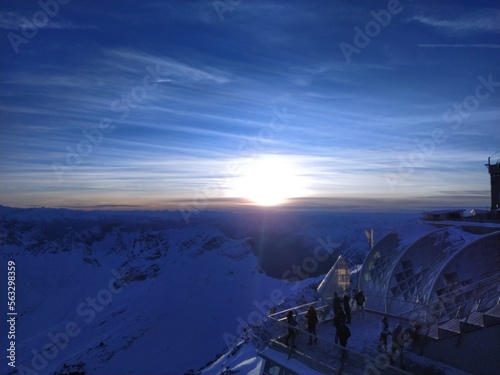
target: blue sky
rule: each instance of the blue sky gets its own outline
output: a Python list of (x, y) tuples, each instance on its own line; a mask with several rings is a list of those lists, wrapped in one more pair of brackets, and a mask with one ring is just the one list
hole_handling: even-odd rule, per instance
[(110, 1), (49, 1), (2, 1), (0, 19), (1, 38), (0, 145), (0, 204), (21, 207), (120, 208), (177, 208), (197, 210), (215, 206), (265, 202), (286, 202), (291, 204), (392, 209), (416, 209), (436, 207), (489, 208), (489, 177), (484, 164), (490, 155), (494, 163), (500, 156), (500, 39), (500, 7), (497, 2), (340, 1)]

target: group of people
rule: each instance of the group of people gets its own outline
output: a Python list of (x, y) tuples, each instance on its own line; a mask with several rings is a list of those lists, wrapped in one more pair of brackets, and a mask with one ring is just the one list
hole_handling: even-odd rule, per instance
[[(347, 342), (347, 340), (350, 336), (350, 332), (346, 332), (349, 330), (346, 325), (351, 323), (351, 300), (348, 294), (345, 292), (342, 298), (335, 291), (333, 301), (333, 307), (334, 317), (333, 321), (336, 328), (336, 332), (335, 341), (336, 343), (340, 341), (341, 345), (345, 347)], [(364, 305), (366, 298), (361, 290), (355, 294), (354, 299), (357, 305), (357, 309), (364, 318)]]
[[(318, 340), (316, 333), (316, 327), (319, 320), (316, 311), (312, 305), (308, 309), (306, 316), (308, 324), (309, 340), (308, 345), (316, 344)], [(296, 335), (295, 328), (298, 324), (296, 320), (294, 312), (290, 310), (287, 315), (288, 335), (285, 341), (285, 345), (288, 345), (289, 341), (292, 349), (295, 347), (295, 339)]]
[[(389, 324), (387, 316), (384, 316), (380, 322), (380, 327), (379, 348), (385, 352), (389, 355), (390, 363), (394, 365), (394, 359), (399, 352), (399, 354), (401, 367), (404, 367), (404, 346), (406, 339), (401, 324), (397, 324), (395, 329), (391, 332), (389, 328)], [(391, 350), (392, 351), (388, 352), (388, 339), (389, 335), (391, 338)]]
[[(350, 298), (346, 293), (341, 299), (335, 291), (333, 302), (333, 313), (334, 311), (333, 323), (335, 327), (335, 342), (337, 345), (340, 341), (340, 345), (344, 348), (347, 346), (347, 342), (351, 334), (350, 330), (346, 324), (351, 322), (351, 313)], [(347, 353), (346, 349), (342, 349), (341, 360), (343, 361)]]
[[(420, 340), (420, 332), (422, 325), (418, 322), (414, 322), (412, 327), (409, 327), (403, 331), (402, 325), (398, 323), (393, 331), (390, 331), (388, 318), (385, 315), (380, 322), (380, 328), (379, 349), (387, 353), (389, 356), (391, 364), (394, 364), (396, 358), (399, 352), (400, 367), (404, 368), (404, 348), (409, 344), (418, 344)], [(391, 337), (391, 348), (390, 353), (388, 350), (388, 337)]]
[[(364, 318), (364, 306), (366, 298), (361, 290), (354, 295), (352, 302), (348, 294), (345, 293), (341, 298), (338, 293), (334, 293), (333, 304), (333, 322), (335, 329), (335, 344), (341, 344), (342, 348), (341, 360), (343, 361), (347, 353), (346, 347), (349, 337), (351, 337), (351, 332), (347, 324), (351, 324), (351, 310), (355, 303), (357, 307), (358, 314), (360, 318)], [(408, 342), (417, 342), (420, 338), (420, 332), (421, 326), (417, 322), (413, 327), (403, 330), (401, 324), (397, 324), (393, 331), (390, 330), (388, 317), (384, 316), (380, 322), (379, 348), (388, 354), (392, 365), (399, 353), (400, 365), (404, 368), (404, 348)], [(319, 321), (315, 308), (311, 304), (306, 314), (309, 337), (308, 345), (312, 345), (318, 343), (318, 338), (316, 334), (316, 327)], [(295, 348), (296, 326), (298, 325), (293, 310), (290, 310), (287, 315), (288, 333), (285, 343), (287, 346), (290, 341), (290, 348)], [(388, 351), (388, 338), (391, 337), (391, 344), (390, 351)]]
[[(344, 294), (342, 298), (336, 293), (334, 293), (333, 308), (334, 316), (333, 321), (335, 328), (335, 343), (340, 345), (345, 348), (347, 346), (347, 342), (351, 334), (350, 330), (347, 325), (351, 323), (351, 299), (348, 294)], [(309, 337), (308, 345), (312, 345), (317, 343), (318, 339), (316, 332), (316, 327), (319, 321), (317, 313), (314, 307), (311, 305), (306, 314)], [(296, 331), (297, 321), (293, 310), (290, 310), (287, 315), (288, 334), (285, 341), (286, 345), (293, 349), (295, 346)], [(353, 297), (358, 309), (364, 314), (364, 304), (366, 299), (361, 290)], [(346, 350), (342, 349), (342, 360), (346, 354)]]

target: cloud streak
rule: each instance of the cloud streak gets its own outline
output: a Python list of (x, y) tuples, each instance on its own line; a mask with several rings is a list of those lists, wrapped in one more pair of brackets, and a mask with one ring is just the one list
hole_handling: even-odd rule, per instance
[(491, 9), (489, 10), (483, 10), (460, 16), (453, 18), (440, 18), (431, 16), (417, 15), (414, 16), (410, 19), (416, 22), (433, 27), (441, 31), (448, 33), (455, 33), (461, 35), (471, 33), (500, 33), (500, 12), (496, 9)]
[(418, 47), (427, 48), (479, 48), (496, 49), (500, 48), (500, 45), (494, 44), (417, 44)]

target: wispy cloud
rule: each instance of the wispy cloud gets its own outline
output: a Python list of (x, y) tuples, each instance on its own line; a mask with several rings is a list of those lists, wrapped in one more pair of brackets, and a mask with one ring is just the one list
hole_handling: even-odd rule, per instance
[(424, 48), (487, 48), (496, 49), (500, 48), (500, 45), (494, 44), (419, 44), (416, 46)]
[(207, 66), (196, 66), (195, 63), (190, 64), (173, 59), (169, 57), (158, 56), (154, 56), (139, 52), (123, 49), (115, 49), (106, 51), (109, 63), (115, 66), (117, 60), (124, 64), (130, 67), (139, 65), (144, 67), (149, 66), (156, 67), (160, 76), (172, 78), (175, 81), (209, 82), (218, 83), (228, 83), (230, 80), (227, 74), (215, 68)]
[(465, 16), (461, 16), (456, 18), (440, 18), (432, 16), (419, 15), (415, 15), (411, 20), (430, 26), (449, 34), (457, 34), (461, 35), (473, 33), (487, 32), (500, 33), (500, 12), (494, 8), (490, 10), (484, 10), (472, 13)]

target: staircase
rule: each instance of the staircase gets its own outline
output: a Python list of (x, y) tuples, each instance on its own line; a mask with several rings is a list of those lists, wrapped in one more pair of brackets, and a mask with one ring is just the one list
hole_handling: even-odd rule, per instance
[(435, 324), (429, 327), (427, 331), (422, 331), (422, 333), (429, 338), (436, 340), (444, 339), (456, 336), (500, 324), (500, 303), (492, 308), (484, 312), (473, 312), (467, 317), (459, 319), (455, 318), (441, 324)]
[(413, 352), (450, 365), (471, 373), (483, 375), (497, 373), (500, 366), (500, 358), (497, 353), (500, 346), (500, 303), (494, 306), (484, 311), (472, 311), (468, 316), (461, 318), (455, 318), (439, 324), (435, 324), (421, 330), (421, 339), (419, 344), (409, 348)]

